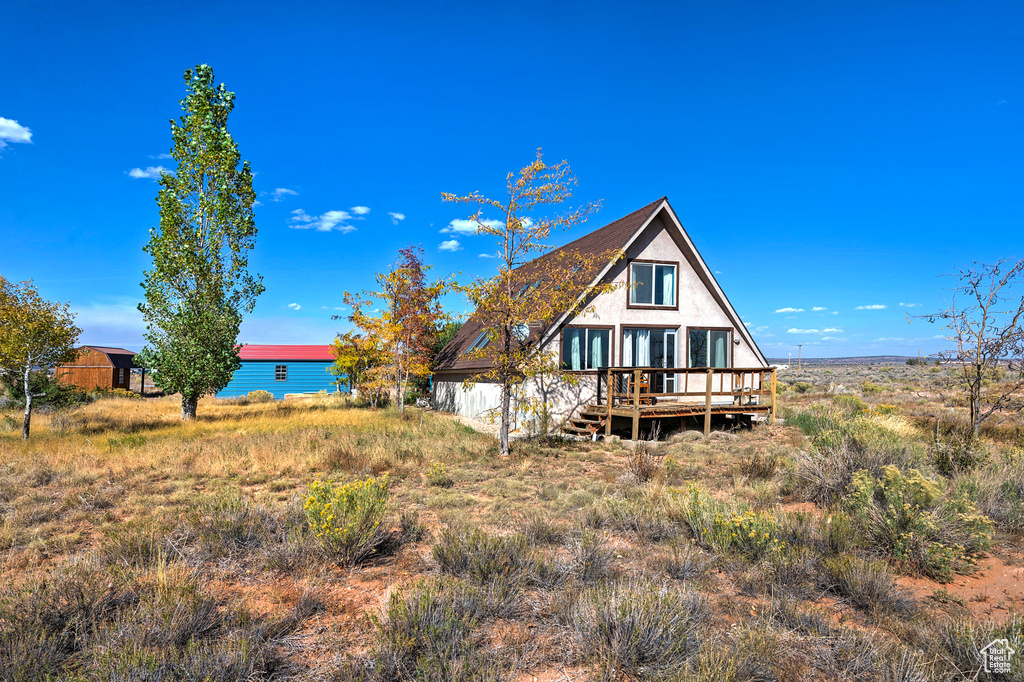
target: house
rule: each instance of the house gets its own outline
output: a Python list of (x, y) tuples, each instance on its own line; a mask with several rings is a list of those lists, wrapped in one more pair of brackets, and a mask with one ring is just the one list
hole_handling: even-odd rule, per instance
[(252, 391), (261, 390), (271, 392), (276, 399), (283, 399), (286, 394), (312, 393), (337, 390), (337, 377), (327, 372), (335, 359), (329, 345), (261, 345), (247, 344), (239, 348), (241, 367), (235, 371), (231, 381), (217, 394), (218, 398), (243, 396)]
[[(688, 419), (703, 419), (706, 431), (714, 420), (774, 416), (774, 373), (665, 197), (516, 269), (518, 279), (543, 281), (545, 260), (576, 254), (581, 258), (617, 253), (581, 275), (583, 284), (613, 283), (619, 288), (584, 299), (586, 311), (574, 316), (566, 314), (544, 328), (528, 329), (529, 343), (558, 359), (573, 382), (526, 382), (516, 390), (516, 411), (520, 423), (535, 418), (539, 408), (567, 431), (583, 434), (631, 427), (635, 439), (642, 421), (684, 425)], [(481, 379), (468, 388), (463, 382), (488, 370), (491, 361), (471, 354), (473, 348), (486, 348), (489, 340), (477, 315), (472, 316), (437, 358), (432, 399), (436, 408), (474, 417), (495, 413), (500, 403), (500, 385)]]
[(131, 370), (141, 366), (135, 363), (135, 352), (121, 348), (94, 346), (82, 346), (77, 349), (79, 353), (75, 361), (56, 367), (54, 375), (61, 383), (76, 385), (86, 390), (107, 389), (119, 389), (130, 390)]

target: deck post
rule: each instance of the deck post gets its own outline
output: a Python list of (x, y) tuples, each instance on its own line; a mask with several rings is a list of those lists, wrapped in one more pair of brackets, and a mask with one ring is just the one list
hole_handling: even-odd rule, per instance
[(606, 397), (607, 399), (607, 415), (605, 427), (605, 434), (607, 438), (611, 435), (612, 421), (613, 386), (613, 378), (610, 366), (607, 371)]
[(776, 377), (777, 369), (773, 367), (771, 374), (771, 411), (770, 424), (775, 425), (776, 421), (777, 401), (777, 375)]
[(638, 439), (639, 433), (640, 409), (640, 383), (641, 369), (634, 370), (633, 385), (633, 410), (632, 439), (634, 442)]
[(706, 403), (705, 410), (704, 433), (705, 435), (709, 435), (711, 428), (712, 389), (713, 385), (713, 376), (714, 370), (710, 367), (707, 371), (706, 390)]

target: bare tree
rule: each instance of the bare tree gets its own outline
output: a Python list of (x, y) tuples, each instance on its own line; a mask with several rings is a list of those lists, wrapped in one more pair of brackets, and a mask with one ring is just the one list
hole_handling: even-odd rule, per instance
[(947, 339), (955, 344), (956, 348), (937, 354), (944, 362), (954, 365), (956, 370), (951, 380), (956, 388), (964, 393), (968, 404), (970, 425), (976, 436), (979, 432), (981, 423), (998, 411), (1010, 412), (1024, 410), (1024, 297), (1013, 289), (1024, 282), (1024, 258), (1016, 261), (1005, 259), (990, 265), (978, 262), (951, 275), (958, 279), (949, 307), (935, 314), (920, 316), (931, 322), (942, 321), (949, 332)]

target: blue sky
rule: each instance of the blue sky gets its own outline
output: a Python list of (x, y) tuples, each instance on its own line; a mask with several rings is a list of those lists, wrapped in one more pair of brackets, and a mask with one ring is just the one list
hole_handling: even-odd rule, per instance
[(205, 62), (238, 98), (228, 127), (256, 173), (258, 242), (251, 264), (268, 286), (240, 339), (252, 343), (326, 343), (345, 326), (330, 320), (345, 290), (362, 290), (409, 243), (421, 244), (436, 274), (488, 275), (494, 267), (487, 238), (452, 231), (467, 208), (440, 202), (440, 192), (502, 194), (505, 174), (530, 162), (539, 146), (549, 161), (568, 160), (579, 178), (577, 202), (603, 200), (603, 208), (584, 228), (554, 236), (558, 245), (666, 195), (766, 355), (783, 358), (802, 341), (805, 356), (931, 353), (946, 346), (939, 328), (905, 316), (940, 308), (950, 282), (941, 275), (972, 262), (1024, 256), (1024, 4), (991, 2), (451, 3), (269, 3), (265, 2), (85, 3), (8, 0), (0, 10), (0, 57), (5, 65), (0, 97), (0, 273), (11, 280), (34, 279), (44, 297), (71, 302), (88, 343), (141, 347), (140, 276), (148, 262), (141, 249), (158, 217), (151, 168), (168, 165), (169, 119), (178, 116), (185, 68)]

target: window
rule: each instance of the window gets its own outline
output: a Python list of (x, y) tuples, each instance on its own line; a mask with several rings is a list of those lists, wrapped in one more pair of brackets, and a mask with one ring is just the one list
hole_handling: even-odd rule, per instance
[(562, 336), (562, 369), (574, 370), (595, 369), (609, 366), (610, 350), (610, 329), (578, 328), (564, 328)]
[(489, 343), (490, 339), (487, 331), (480, 334), (467, 350), (466, 354), (485, 348)]
[(122, 368), (118, 370), (118, 384), (123, 384), (125, 380), (125, 370)]
[(287, 381), (287, 365), (275, 365), (275, 381)]
[(688, 332), (689, 352), (689, 367), (710, 367), (721, 368), (730, 366), (730, 330), (696, 329), (690, 328)]
[(634, 262), (630, 264), (630, 303), (634, 305), (647, 305), (671, 307), (676, 306), (676, 264), (662, 264)]

